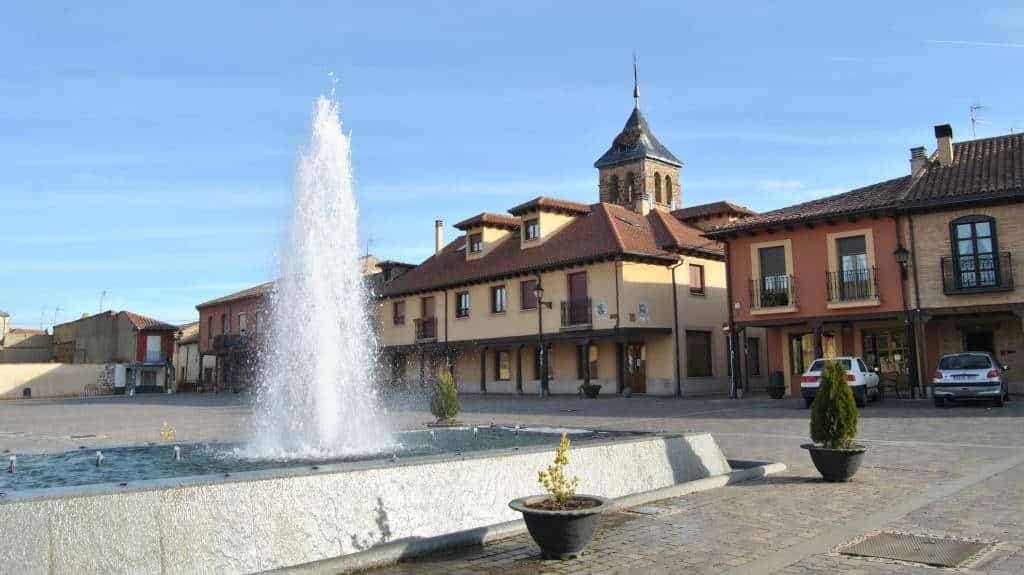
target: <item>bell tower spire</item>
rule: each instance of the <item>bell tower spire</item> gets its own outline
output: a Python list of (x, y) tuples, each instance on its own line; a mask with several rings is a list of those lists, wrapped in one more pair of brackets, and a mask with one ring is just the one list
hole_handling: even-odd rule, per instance
[(639, 102), (640, 94), (638, 78), (638, 59), (636, 51), (634, 49), (633, 56), (634, 80), (634, 85), (633, 94), (635, 105), (635, 109), (639, 109)]

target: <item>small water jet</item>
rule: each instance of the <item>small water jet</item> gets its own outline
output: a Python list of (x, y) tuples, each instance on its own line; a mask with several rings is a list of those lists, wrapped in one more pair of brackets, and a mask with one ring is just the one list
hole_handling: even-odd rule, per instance
[(17, 459), (15, 455), (9, 455), (9, 464), (7, 470), (8, 473), (13, 473), (16, 471), (17, 463)]
[(104, 454), (103, 456), (102, 451), (96, 451), (95, 454), (95, 466), (99, 468), (102, 464), (104, 459)]
[(174, 446), (173, 449), (172, 459), (176, 462), (180, 462), (181, 458), (181, 451), (180, 446)]

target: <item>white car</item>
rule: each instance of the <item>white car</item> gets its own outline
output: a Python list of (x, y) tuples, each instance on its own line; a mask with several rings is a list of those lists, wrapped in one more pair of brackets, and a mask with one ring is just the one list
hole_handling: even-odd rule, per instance
[(879, 385), (879, 375), (868, 368), (860, 358), (855, 356), (845, 356), (825, 359), (816, 359), (801, 377), (801, 394), (804, 399), (806, 408), (810, 407), (817, 392), (826, 362), (833, 361), (842, 363), (846, 371), (846, 379), (853, 392), (858, 407), (865, 407), (869, 399), (881, 400), (882, 396)]

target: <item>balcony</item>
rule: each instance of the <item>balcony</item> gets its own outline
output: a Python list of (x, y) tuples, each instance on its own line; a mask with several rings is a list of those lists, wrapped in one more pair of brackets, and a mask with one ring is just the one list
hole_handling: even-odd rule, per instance
[(437, 321), (436, 317), (428, 317), (426, 318), (418, 318), (414, 320), (415, 326), (415, 338), (417, 342), (424, 342), (436, 340), (437, 334)]
[(149, 350), (147, 349), (144, 354), (143, 358), (145, 363), (165, 363), (169, 361), (169, 359), (165, 353), (159, 350)]
[(794, 275), (778, 275), (757, 278), (749, 280), (750, 308), (755, 311), (772, 312), (782, 313), (795, 310), (797, 301)]
[(997, 254), (964, 257), (956, 258), (951, 256), (941, 257), (941, 263), (943, 290), (946, 295), (952, 295), (1009, 291), (1014, 289), (1012, 261), (1010, 252), (1002, 252)]
[(214, 350), (221, 351), (221, 350), (226, 351), (244, 347), (248, 345), (248, 339), (247, 335), (241, 334), (224, 334), (215, 336), (213, 344)]
[(826, 272), (826, 282), (828, 302), (832, 304), (842, 304), (862, 302), (879, 302), (879, 295), (877, 277), (877, 269), (873, 267), (869, 269), (835, 272)]
[(561, 302), (561, 329), (579, 329), (588, 327), (592, 325), (592, 307), (590, 298), (581, 298)]

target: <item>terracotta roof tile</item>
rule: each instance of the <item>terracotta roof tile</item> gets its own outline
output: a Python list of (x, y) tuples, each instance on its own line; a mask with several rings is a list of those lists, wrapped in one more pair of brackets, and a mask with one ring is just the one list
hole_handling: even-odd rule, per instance
[(591, 205), (541, 196), (512, 208), (507, 211), (514, 216), (521, 216), (525, 213), (534, 210), (546, 210), (571, 213), (581, 215), (591, 212)]
[(178, 332), (181, 334), (177, 342), (182, 345), (199, 342), (200, 327), (199, 326), (200, 322), (197, 321), (184, 324), (178, 326)]
[(164, 322), (142, 315), (127, 311), (120, 312), (125, 315), (133, 326), (138, 330), (171, 331), (176, 331), (177, 327), (171, 324)]
[(271, 281), (224, 296), (198, 304), (196, 309), (214, 305), (242, 300), (254, 297), (262, 296), (272, 291), (275, 282)]
[(725, 214), (743, 216), (747, 216), (756, 215), (757, 213), (743, 206), (736, 205), (726, 201), (717, 201), (688, 207), (675, 210), (670, 213), (679, 220), (685, 221), (702, 217)]
[(947, 165), (939, 165), (934, 154), (921, 176), (904, 198), (908, 207), (921, 204), (946, 203), (952, 200), (970, 200), (974, 199), (1024, 194), (1024, 134), (1012, 134), (996, 137), (953, 143), (953, 161)]
[(532, 273), (559, 266), (621, 256), (657, 260), (667, 265), (677, 260), (677, 250), (698, 250), (710, 256), (719, 256), (722, 252), (719, 244), (700, 237), (700, 231), (661, 212), (652, 212), (647, 218), (620, 206), (600, 202), (591, 206), (590, 212), (574, 219), (537, 247), (522, 249), (518, 237), (514, 235), (503, 240), (481, 259), (467, 260), (464, 248), (465, 236), (458, 238), (419, 265), (384, 286), (383, 296), (396, 296)]
[(464, 231), (476, 226), (495, 227), (509, 229), (518, 229), (521, 221), (517, 218), (501, 214), (485, 213), (481, 213), (455, 224), (454, 227)]

